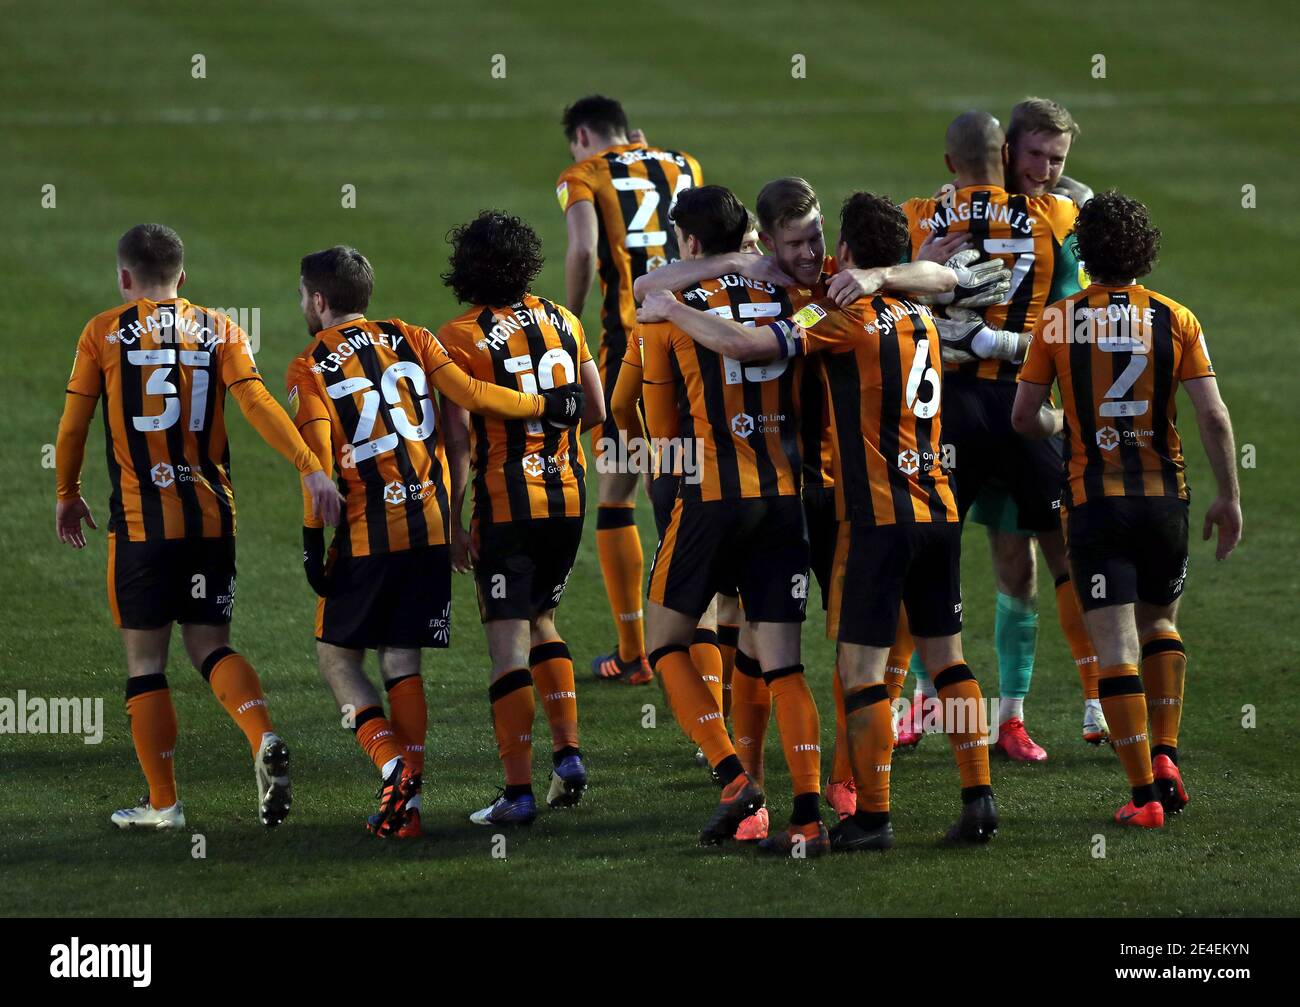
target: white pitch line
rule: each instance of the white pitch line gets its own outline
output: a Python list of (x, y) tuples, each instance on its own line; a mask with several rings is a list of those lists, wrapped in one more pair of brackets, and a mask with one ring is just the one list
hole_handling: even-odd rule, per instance
[[(414, 121), (528, 120), (553, 113), (549, 107), (458, 104), (415, 106), (368, 105), (362, 106), (304, 106), (235, 108), (215, 107), (183, 107), (121, 110), (12, 112), (0, 115), (0, 126), (8, 128), (35, 127), (107, 127), (141, 125), (240, 125)], [(997, 109), (1016, 100), (1003, 95), (951, 95), (904, 102), (883, 97), (813, 102), (759, 102), (647, 103), (636, 106), (638, 115), (648, 120), (662, 118), (713, 119), (752, 116), (797, 117), (891, 112), (917, 106), (934, 111), (954, 111), (974, 107)], [(1097, 90), (1053, 95), (1054, 99), (1071, 108), (1213, 107), (1266, 106), (1300, 103), (1300, 91), (1267, 89), (1234, 92), (1195, 90), (1118, 94), (1106, 90), (1103, 83)]]

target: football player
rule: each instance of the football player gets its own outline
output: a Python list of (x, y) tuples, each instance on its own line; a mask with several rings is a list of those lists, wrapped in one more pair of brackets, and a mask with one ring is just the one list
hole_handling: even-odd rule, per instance
[[(1189, 492), (1176, 417), (1176, 393), (1181, 384), (1191, 400), (1218, 491), (1203, 520), (1204, 540), (1218, 527), (1216, 559), (1226, 559), (1241, 539), (1242, 523), (1233, 432), (1198, 320), (1186, 307), (1138, 283), (1154, 265), (1161, 237), (1141, 202), (1112, 191), (1094, 197), (1081, 209), (1076, 229), (1079, 250), (1092, 282), (1082, 293), (1049, 306), (1035, 327), (1014, 403), (1013, 426), (1027, 437), (1049, 437), (1063, 426), (1069, 440), (1067, 478), (1069, 560), (1100, 664), (1099, 691), (1114, 746), (1132, 787), (1131, 799), (1114, 814), (1118, 823), (1156, 829), (1189, 802), (1179, 768), (1178, 742), (1187, 658), (1175, 620), (1187, 573)], [(1052, 383), (1059, 387), (1063, 410), (1047, 408)]]
[(80, 550), (86, 543), (81, 521), (98, 528), (79, 488), (88, 428), (98, 401), (103, 403), (111, 493), (108, 526), (108, 601), (127, 653), (126, 704), (133, 742), (150, 790), (139, 806), (114, 812), (110, 820), (120, 828), (179, 829), (186, 825), (173, 768), (178, 723), (165, 672), (173, 623), (179, 623), (187, 655), (251, 745), (260, 821), (268, 828), (282, 823), (292, 806), (288, 749), (273, 727), (258, 676), (245, 657), (230, 647), (230, 628), (235, 598), (235, 509), (225, 417), (227, 391), (261, 437), (298, 469), (309, 510), (319, 522), (337, 523), (341, 499), (319, 463), (262, 382), (247, 334), (222, 314), (178, 295), (186, 280), (181, 238), (162, 224), (140, 224), (127, 231), (117, 245), (117, 278), (122, 304), (90, 319), (79, 339), (58, 434), (56, 528), (60, 540)]
[[(315, 631), (319, 669), (365, 753), (380, 771), (380, 810), (367, 821), (370, 832), (382, 838), (420, 835), (420, 803), (427, 711), (421, 675), (421, 649), (449, 646), (451, 607), (449, 531), (450, 483), (442, 429), (429, 387), (458, 406), (497, 417), (575, 423), (582, 399), (581, 386), (569, 383), (533, 394), (504, 388), (465, 375), (429, 331), (398, 319), (370, 320), (365, 315), (374, 285), (371, 264), (357, 249), (337, 246), (303, 257), (300, 274), (300, 303), (312, 341), (288, 366), (287, 384), (295, 422), (327, 473), (336, 466), (347, 503), (342, 522), (326, 557), (323, 529), (304, 509), (304, 560), (307, 577), (317, 595)], [(363, 667), (366, 649), (375, 649), (392, 710), (389, 718)]]
[[(824, 351), (823, 378), (833, 436), (838, 535), (828, 608), (827, 632), (838, 641), (837, 674), (841, 681), (858, 807), (833, 830), (833, 847), (846, 850), (890, 848), (894, 840), (889, 815), (889, 775), (893, 728), (884, 673), (903, 604), (918, 647), (944, 698), (963, 714), (949, 731), (962, 782), (962, 812), (947, 839), (960, 842), (986, 842), (997, 830), (997, 813), (990, 783), (980, 690), (962, 655), (960, 633), (959, 527), (955, 498), (941, 463), (939, 350), (930, 312), (908, 300), (867, 293), (845, 308), (832, 297), (819, 298), (796, 312), (792, 321), (779, 320), (755, 330), (715, 314), (690, 312), (665, 294), (653, 294), (642, 308), (643, 315), (665, 316), (713, 352), (741, 362), (771, 360), (763, 369), (778, 369), (789, 357)], [(908, 242), (906, 217), (888, 199), (858, 192), (844, 202), (837, 258), (841, 268), (885, 268), (901, 259)]]
[[(470, 416), (457, 407), (449, 409), (448, 440), (452, 471), (453, 563), (458, 569), (473, 568), (492, 667), (488, 698), (506, 785), (497, 798), (469, 817), (479, 825), (531, 824), (537, 814), (532, 785), (532, 725), (535, 713), (534, 687), (547, 716), (552, 738), (552, 770), (547, 801), (552, 808), (576, 806), (586, 789), (588, 776), (579, 746), (577, 699), (571, 655), (555, 624), (555, 614), (569, 580), (582, 535), (586, 493), (585, 460), (576, 421), (591, 429), (604, 421), (604, 397), (579, 319), (565, 308), (528, 292), (543, 263), (540, 241), (532, 228), (516, 217), (488, 210), (451, 233), (450, 269), (442, 278), (467, 310), (437, 331), (451, 359), (482, 382), (520, 391), (548, 390), (580, 381), (586, 410), (558, 424), (544, 421)], [(473, 520), (468, 536), (460, 521), (471, 458), (474, 472)]]
[[(677, 194), (703, 181), (699, 162), (688, 153), (648, 146), (642, 137), (630, 138), (626, 114), (618, 101), (599, 94), (580, 99), (565, 110), (562, 122), (574, 163), (561, 174), (555, 191), (566, 220), (568, 243), (565, 261), (566, 305), (580, 319), (594, 278), (599, 273), (601, 294), (601, 335), (597, 360), (606, 397), (612, 394), (635, 317), (633, 285), (638, 278), (680, 256), (667, 215)], [(606, 401), (607, 422), (593, 443), (598, 469), (597, 550), (619, 641), (615, 651), (592, 661), (593, 674), (600, 680), (646, 684), (653, 678), (645, 656), (642, 598), (643, 552), (635, 522), (636, 472), (618, 471), (618, 464), (601, 464), (605, 450), (617, 449), (619, 435)]]

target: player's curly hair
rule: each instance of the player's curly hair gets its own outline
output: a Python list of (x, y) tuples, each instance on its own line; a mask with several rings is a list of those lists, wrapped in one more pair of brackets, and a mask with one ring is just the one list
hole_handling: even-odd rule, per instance
[(902, 259), (909, 247), (909, 233), (906, 215), (889, 198), (859, 191), (846, 198), (841, 208), (840, 240), (847, 244), (855, 266), (862, 268), (893, 265)]
[(1074, 229), (1081, 259), (1087, 271), (1094, 280), (1111, 283), (1120, 283), (1149, 274), (1157, 261), (1161, 238), (1161, 231), (1151, 223), (1147, 207), (1141, 202), (1113, 189), (1095, 196), (1081, 207)]
[(544, 265), (540, 239), (534, 230), (519, 217), (492, 210), (483, 210), (475, 218), (449, 232), (447, 239), (452, 246), (448, 270), (440, 276), (461, 303), (488, 306), (511, 305), (521, 301)]

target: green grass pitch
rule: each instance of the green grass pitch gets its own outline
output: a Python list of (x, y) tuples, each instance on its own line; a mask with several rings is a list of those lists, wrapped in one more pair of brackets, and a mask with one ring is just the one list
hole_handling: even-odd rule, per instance
[[(992, 914), (1109, 915), (1294, 914), (1300, 905), (1294, 829), (1300, 807), (1296, 784), (1297, 556), (1295, 437), (1300, 418), (1290, 337), (1298, 224), (1292, 131), (1300, 95), (1294, 60), (1298, 22), (1269, 2), (1191, 3), (1162, 18), (1130, 4), (929, 5), (817, 8), (762, 0), (732, 7), (681, 4), (441, 5), (315, 3), (301, 13), (279, 4), (169, 5), (125, 0), (112, 4), (4, 3), (4, 20), (22, 35), (0, 66), (3, 353), (0, 524), (0, 696), (104, 696), (107, 728), (99, 746), (68, 736), (0, 735), (0, 913), (9, 914)], [(261, 310), (260, 366), (278, 396), (286, 363), (306, 340), (295, 293), (300, 255), (337, 242), (355, 244), (373, 260), (378, 280), (371, 313), (437, 325), (456, 311), (440, 281), (447, 229), (488, 205), (519, 213), (541, 232), (549, 259), (537, 292), (563, 298), (564, 225), (552, 189), (569, 156), (557, 120), (566, 102), (596, 89), (620, 97), (652, 142), (686, 149), (748, 202), (775, 175), (805, 174), (821, 193), (832, 238), (838, 202), (856, 187), (907, 198), (943, 183), (942, 130), (955, 112), (977, 105), (1001, 115), (1030, 92), (1059, 98), (1084, 126), (1067, 170), (1100, 190), (1114, 185), (1147, 201), (1164, 233), (1164, 257), (1149, 282), (1200, 315), (1249, 466), (1241, 470), (1246, 542), (1224, 565), (1196, 540), (1181, 621), (1190, 656), (1182, 750), (1192, 806), (1161, 835), (1131, 834), (1108, 823), (1127, 788), (1113, 755), (1081, 743), (1078, 678), (1056, 624), (1051, 581), (1041, 571), (1042, 628), (1028, 723), (1052, 758), (1037, 768), (993, 762), (1004, 828), (988, 849), (946, 852), (934, 844), (956, 809), (956, 772), (940, 737), (895, 759), (896, 848), (888, 855), (760, 864), (748, 849), (698, 850), (693, 839), (715, 796), (657, 688), (605, 687), (584, 679), (587, 661), (613, 640), (590, 527), (558, 621), (580, 665), (579, 698), (592, 789), (578, 810), (544, 813), (530, 832), (508, 835), (505, 859), (493, 857), (492, 834), (466, 822), (500, 778), (486, 700), (487, 659), (468, 580), (457, 580), (452, 649), (425, 657), (430, 726), (424, 841), (376, 843), (361, 828), (376, 782), (315, 673), (310, 594), (300, 572), (297, 480), (236, 414), (230, 421), (239, 512), (239, 594), (233, 640), (261, 672), (274, 717), (294, 753), (296, 804), (287, 825), (268, 834), (256, 824), (247, 748), (174, 642), (170, 674), (181, 724), (176, 766), (191, 828), (185, 835), (119, 835), (106, 816), (143, 792), (121, 703), (125, 666), (104, 598), (105, 535), (77, 555), (54, 538), (52, 446), (76, 337), (87, 318), (114, 303), (113, 242), (131, 223), (160, 219), (185, 237), (192, 299)], [(992, 582), (982, 530), (968, 529), (964, 565), (968, 656), (988, 695), (995, 694)], [(820, 701), (829, 756), (831, 652), (816, 614), (805, 627), (805, 661)], [(1184, 422), (1196, 531), (1213, 486), (1188, 409)], [(108, 491), (98, 419), (87, 452), (84, 494), (102, 523)], [(772, 727), (767, 760), (774, 822), (789, 812), (788, 779)], [(647, 557), (655, 543), (648, 509), (638, 511)], [(643, 728), (643, 703), (657, 707), (657, 728)], [(806, 78), (791, 76), (794, 54), (806, 56)], [(193, 55), (206, 57), (206, 78), (192, 77)], [(339, 205), (347, 184), (356, 186), (356, 208)], [(491, 76), (494, 55), (506, 57), (504, 80)], [(596, 333), (596, 295), (583, 320)]]

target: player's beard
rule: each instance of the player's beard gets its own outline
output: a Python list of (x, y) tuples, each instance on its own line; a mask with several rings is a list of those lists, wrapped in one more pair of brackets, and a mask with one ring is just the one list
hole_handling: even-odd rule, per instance
[(309, 335), (314, 336), (318, 334), (324, 327), (319, 314), (310, 304), (305, 310), (304, 316)]

